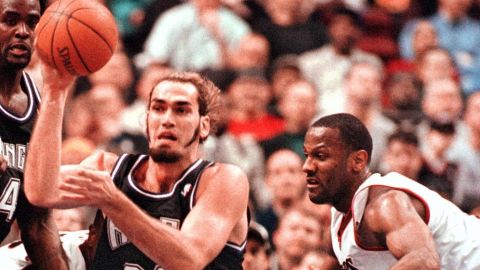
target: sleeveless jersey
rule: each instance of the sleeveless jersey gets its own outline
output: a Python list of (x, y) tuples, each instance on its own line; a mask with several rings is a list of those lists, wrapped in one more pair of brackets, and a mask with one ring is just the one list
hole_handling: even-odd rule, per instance
[(8, 166), (6, 172), (0, 173), (0, 241), (4, 239), (9, 232), (12, 223), (16, 217), (17, 207), (23, 207), (28, 203), (24, 194), (23, 187), (23, 176), (27, 147), (30, 138), (37, 112), (37, 109), (40, 102), (40, 95), (33, 82), (27, 73), (23, 72), (21, 80), (21, 88), (27, 94), (28, 100), (28, 104), (26, 112), (21, 116), (14, 115), (5, 108), (0, 105), (0, 153), (7, 162)]
[(381, 270), (388, 269), (398, 261), (387, 249), (362, 247), (357, 241), (358, 237), (354, 224), (360, 223), (363, 216), (368, 196), (369, 186), (383, 186), (402, 191), (420, 200), (425, 206), (427, 224), (432, 234), (440, 257), (441, 269), (448, 270), (480, 270), (480, 220), (463, 212), (451, 202), (443, 198), (437, 193), (416, 182), (397, 173), (390, 173), (382, 177), (378, 174), (371, 175), (359, 188), (354, 195), (352, 206), (352, 217), (343, 231), (338, 234), (345, 215), (332, 207), (332, 224), (331, 228), (333, 247), (335, 253), (343, 269), (374, 270)]
[[(89, 231), (87, 230), (83, 230), (79, 231), (65, 232), (60, 233), (60, 238), (63, 248), (68, 259), (69, 270), (85, 270), (86, 266), (84, 258), (79, 247), (83, 243), (87, 240)], [(0, 248), (0, 260), (2, 269), (15, 270), (21, 270), (31, 265), (31, 262), (23, 244), (21, 241), (15, 241)]]
[[(148, 156), (144, 155), (124, 155), (119, 158), (112, 172), (113, 181), (131, 200), (151, 216), (156, 218), (161, 222), (176, 229), (180, 229), (184, 220), (194, 205), (194, 200), (197, 187), (201, 175), (205, 169), (213, 164), (213, 162), (198, 160), (190, 165), (176, 182), (172, 190), (168, 193), (152, 193), (145, 190), (136, 184), (132, 174), (136, 167), (142, 162), (147, 162)], [(104, 222), (100, 239), (98, 243), (92, 269), (139, 269), (152, 270), (163, 269), (157, 265), (132, 244), (107, 216)], [(246, 241), (240, 246), (228, 242), (220, 253), (205, 269), (227, 269), (231, 270), (242, 269), (243, 255)], [(158, 249), (168, 249), (169, 247), (160, 245)], [(127, 212), (125, 218), (129, 218)]]

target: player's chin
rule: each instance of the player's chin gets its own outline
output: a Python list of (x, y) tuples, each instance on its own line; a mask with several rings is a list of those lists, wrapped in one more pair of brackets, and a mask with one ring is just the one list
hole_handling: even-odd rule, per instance
[(30, 61), (30, 57), (29, 56), (26, 56), (22, 57), (11, 57), (7, 58), (7, 60), (9, 64), (10, 67), (14, 69), (23, 69), (27, 67)]
[(318, 204), (322, 204), (327, 203), (327, 201), (318, 190), (316, 191), (314, 191), (308, 190), (308, 194), (309, 198), (313, 203)]

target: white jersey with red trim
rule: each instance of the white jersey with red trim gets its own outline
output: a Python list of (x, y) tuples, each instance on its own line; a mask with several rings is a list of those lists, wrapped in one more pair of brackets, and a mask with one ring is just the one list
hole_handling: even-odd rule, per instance
[[(369, 249), (360, 247), (356, 239), (356, 230), (354, 224), (359, 224), (362, 220), (368, 196), (369, 186), (383, 186), (403, 191), (421, 201), (425, 206), (427, 224), (432, 234), (440, 257), (441, 269), (448, 270), (480, 270), (480, 220), (463, 212), (451, 202), (443, 198), (437, 193), (416, 182), (397, 173), (390, 173), (384, 176), (377, 174), (372, 175), (359, 187), (354, 196), (352, 204), (352, 217), (349, 221), (345, 214), (332, 207), (332, 221), (331, 228), (333, 247), (336, 256), (343, 269), (364, 270), (381, 270), (388, 269), (398, 261), (387, 249)], [(338, 234), (344, 222), (344, 230)]]
[[(67, 232), (60, 233), (60, 239), (68, 259), (69, 269), (72, 270), (86, 270), (85, 260), (78, 246), (87, 240), (89, 231), (87, 230)], [(31, 264), (30, 260), (21, 241), (15, 241), (0, 248), (0, 269), (17, 270), (23, 269)]]

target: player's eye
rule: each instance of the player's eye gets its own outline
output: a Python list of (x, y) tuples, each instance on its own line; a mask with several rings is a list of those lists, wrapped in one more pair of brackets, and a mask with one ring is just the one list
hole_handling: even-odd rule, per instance
[(39, 21), (39, 19), (37, 18), (33, 18), (35, 19), (30, 19), (27, 21), (27, 25), (28, 23), (29, 28), (34, 29), (38, 23)]
[(17, 23), (17, 19), (11, 16), (10, 16), (5, 19), (5, 23), (10, 26), (15, 26)]

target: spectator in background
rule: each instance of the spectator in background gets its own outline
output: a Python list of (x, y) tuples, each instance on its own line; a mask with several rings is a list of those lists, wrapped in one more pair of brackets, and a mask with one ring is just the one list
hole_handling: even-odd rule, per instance
[(269, 235), (265, 228), (261, 225), (255, 222), (251, 222), (249, 228), (247, 236), (247, 241), (245, 251), (244, 260), (242, 265), (244, 270), (270, 270), (270, 257), (272, 252)]
[(302, 203), (305, 196), (305, 189), (303, 181), (304, 176), (301, 168), (302, 160), (297, 154), (290, 150), (283, 149), (273, 153), (266, 162), (266, 168), (265, 181), (272, 195), (270, 205), (265, 209), (257, 209), (256, 214), (256, 220), (265, 227), (271, 235), (277, 227), (278, 220), (290, 209)]
[(304, 7), (308, 1), (302, 0), (272, 0), (268, 1), (263, 1), (262, 5), (267, 15), (251, 19), (251, 24), (253, 29), (263, 34), (269, 41), (271, 45), (270, 58), (272, 62), (279, 57), (286, 54), (298, 54), (321, 47), (328, 42), (328, 38), (325, 27), (320, 21), (312, 18), (311, 11)]
[(412, 50), (413, 54), (411, 58), (406, 58), (396, 59), (391, 61), (387, 63), (386, 69), (387, 73), (394, 73), (399, 71), (410, 72), (416, 72), (416, 66), (419, 61), (419, 57), (427, 51), (438, 47), (438, 36), (436, 30), (433, 25), (429, 20), (424, 19), (420, 19), (415, 25), (413, 31), (411, 43), (412, 45)]
[(320, 236), (322, 228), (317, 220), (306, 209), (300, 208), (295, 208), (290, 210), (280, 219), (278, 228), (273, 235), (273, 241), (275, 248), (275, 254), (272, 267), (275, 270), (294, 269), (299, 266), (305, 254), (306, 254), (310, 251), (318, 249), (320, 245)]
[(258, 70), (265, 74), (267, 66), (269, 62), (270, 43), (262, 34), (256, 33), (250, 33), (243, 37), (240, 42), (238, 47), (232, 54), (229, 60), (229, 68), (235, 71), (239, 72), (253, 70)]
[(330, 22), (328, 24), (328, 30), (331, 39), (329, 44), (322, 46), (321, 48), (306, 52), (300, 55), (298, 60), (300, 68), (305, 78), (314, 83), (319, 94), (319, 100), (318, 104), (320, 113), (328, 114), (337, 109), (336, 106), (338, 100), (342, 98), (342, 83), (345, 75), (350, 67), (352, 62), (357, 61), (369, 61), (381, 67), (381, 62), (379, 58), (357, 48), (356, 43), (361, 33), (361, 20), (358, 14), (346, 8), (337, 8), (332, 11)]
[(61, 147), (62, 154), (62, 158), (61, 163), (65, 165), (70, 164), (79, 164), (83, 160), (94, 152), (95, 148), (95, 144), (90, 140), (84, 137), (70, 137), (65, 139), (62, 143), (62, 149)]
[(143, 24), (145, 17), (145, 8), (155, 0), (108, 0), (108, 6), (115, 18), (121, 38), (124, 42), (127, 53), (130, 57), (135, 52), (138, 45), (137, 43), (138, 35), (141, 31), (138, 30)]
[(380, 98), (382, 87), (383, 71), (376, 65), (370, 62), (353, 62), (345, 77), (343, 91), (344, 95), (341, 103), (335, 105), (336, 112), (346, 112), (352, 114), (361, 120), (367, 127), (373, 138), (373, 144), (374, 146), (371, 158), (370, 166), (372, 170), (376, 170), (383, 152), (386, 146), (387, 138), (396, 128), (395, 123), (382, 114)]
[(389, 75), (385, 83), (385, 95), (384, 114), (390, 119), (394, 121), (396, 125), (404, 129), (415, 129), (422, 119), (421, 102), (421, 93), (418, 81), (413, 73), (403, 72), (396, 72)]
[(250, 32), (249, 26), (239, 17), (229, 10), (221, 6), (221, 0), (191, 0), (172, 8), (162, 14), (156, 22), (145, 43), (144, 51), (135, 59), (137, 66), (144, 67), (152, 63), (168, 66), (178, 71), (200, 71), (207, 68), (218, 69), (225, 68), (232, 51), (236, 49), (241, 39)]
[(285, 148), (289, 149), (295, 152), (300, 156), (303, 156), (303, 144), (304, 136), (316, 114), (317, 110), (317, 93), (312, 83), (302, 79), (289, 84), (285, 89), (278, 103), (278, 109), (285, 122), (285, 131), (269, 140), (264, 141), (262, 145), (265, 157), (280, 149)]
[(331, 255), (323, 251), (314, 250), (305, 254), (299, 266), (294, 270), (340, 270), (340, 267), (337, 262), (335, 258)]
[(480, 129), (480, 93), (475, 93), (467, 98), (465, 112), (463, 118), (466, 125), (466, 131), (465, 136), (457, 136), (447, 154), (449, 159), (455, 162), (459, 165), (458, 179), (455, 187), (453, 201), (460, 206), (466, 211), (468, 211), (476, 205), (480, 205)]
[(169, 72), (171, 72), (171, 69), (157, 65), (151, 65), (142, 70), (139, 79), (136, 83), (135, 86), (136, 99), (121, 112), (121, 118), (122, 130), (128, 133), (142, 135), (145, 133), (144, 124), (144, 120), (146, 116), (146, 110), (148, 105), (149, 95), (157, 80)]
[[(271, 103), (273, 106), (277, 106), (278, 101), (283, 94), (287, 86), (291, 83), (298, 80), (303, 79), (303, 77), (299, 67), (296, 55), (283, 55), (275, 60), (270, 67), (269, 74), (269, 78), (272, 90), (273, 97)], [(278, 108), (274, 108), (275, 110)]]
[(416, 67), (416, 71), (417, 77), (420, 81), (423, 87), (430, 82), (440, 80), (446, 79), (450, 79), (458, 81), (458, 74), (454, 63), (448, 51), (444, 49), (440, 48), (434, 48), (428, 50), (424, 52), (419, 56), (418, 61)]
[[(467, 13), (472, 4), (473, 0), (438, 0), (439, 5), (438, 10), (433, 16), (429, 18), (438, 33), (439, 45), (447, 50), (452, 54), (454, 61), (459, 69), (462, 90), (467, 94), (472, 92), (480, 88), (480, 23), (473, 19), (468, 17)], [(413, 20), (406, 24), (400, 35), (399, 42), (402, 55), (406, 58), (412, 58), (413, 56), (411, 44), (412, 34), (417, 21)]]
[(91, 116), (94, 124), (94, 128), (91, 133), (89, 133), (87, 137), (91, 139), (97, 147), (105, 147), (110, 140), (121, 133), (121, 124), (120, 120), (121, 112), (127, 107), (122, 97), (118, 88), (114, 85), (108, 85), (96, 85), (87, 92), (88, 101), (91, 106)]
[(231, 107), (230, 117), (228, 123), (228, 131), (233, 135), (239, 137), (243, 135), (247, 135), (252, 136), (258, 142), (270, 139), (285, 131), (285, 124), (284, 120), (268, 112), (268, 105), (272, 97), (270, 84), (265, 79), (255, 76), (243, 76), (236, 79), (230, 86), (227, 91), (228, 96)]
[(87, 207), (77, 207), (79, 208), (63, 209), (55, 209), (52, 211), (52, 215), (55, 222), (59, 231), (71, 231), (86, 230), (91, 222), (88, 218), (87, 213)]
[(424, 117), (423, 121), (418, 125), (417, 132), (420, 139), (420, 144), (423, 145), (426, 132), (429, 128), (429, 122), (432, 121), (440, 123), (454, 123), (455, 125), (456, 132), (459, 136), (463, 137), (465, 133), (464, 123), (460, 119), (463, 108), (463, 103), (460, 86), (457, 82), (449, 78), (440, 79), (431, 81), (424, 85), (423, 97), (421, 106)]
[[(203, 143), (202, 150), (202, 157), (207, 160), (215, 160), (219, 162), (234, 164), (240, 167), (247, 175), (249, 181), (250, 187), (249, 193), (250, 197), (249, 203), (252, 210), (265, 209), (269, 206), (270, 196), (264, 181), (264, 158), (262, 150), (260, 146), (252, 135), (246, 134), (237, 136), (229, 132), (227, 125), (233, 110), (225, 109), (220, 116), (218, 122), (216, 131)], [(222, 108), (231, 108), (230, 102), (232, 102), (224, 92), (221, 96)]]
[(421, 149), (424, 162), (422, 167), (418, 175), (418, 182), (435, 191), (436, 191), (446, 199), (451, 200), (456, 183), (458, 172), (458, 165), (455, 163), (448, 160), (447, 155), (447, 149), (451, 146), (455, 133), (455, 125), (452, 123), (440, 123), (431, 121), (429, 125), (429, 129), (426, 134)]
[(423, 159), (418, 140), (415, 133), (406, 131), (399, 130), (389, 136), (387, 142), (387, 146), (383, 154), (380, 166), (380, 171), (383, 175), (389, 172), (397, 172), (411, 179), (415, 180), (419, 179), (419, 173), (423, 164)]
[(210, 79), (222, 89), (227, 89), (232, 82), (239, 76), (246, 76), (248, 75), (265, 77), (267, 73), (267, 67), (269, 63), (269, 58), (270, 46), (267, 39), (261, 34), (252, 32), (244, 36), (240, 41), (236, 49), (230, 53), (230, 55), (227, 60), (225, 67), (221, 69), (215, 68), (209, 68), (205, 69), (200, 73)]

